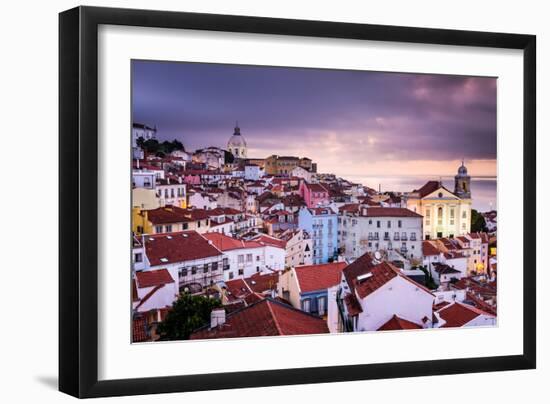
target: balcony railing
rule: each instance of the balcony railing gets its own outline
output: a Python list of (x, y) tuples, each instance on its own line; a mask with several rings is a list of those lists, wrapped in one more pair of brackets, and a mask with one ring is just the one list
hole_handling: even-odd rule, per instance
[(402, 241), (407, 241), (408, 239), (407, 235), (402, 235), (401, 238)]

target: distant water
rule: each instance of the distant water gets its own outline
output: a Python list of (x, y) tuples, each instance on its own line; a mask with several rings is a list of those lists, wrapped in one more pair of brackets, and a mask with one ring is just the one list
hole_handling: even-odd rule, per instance
[[(429, 180), (439, 180), (439, 177), (411, 176), (373, 176), (343, 175), (342, 177), (351, 181), (360, 183), (371, 188), (378, 190), (380, 184), (382, 192), (388, 191), (405, 192), (410, 192), (421, 187)], [(493, 209), (497, 209), (497, 181), (496, 177), (472, 177), (471, 182), (472, 207), (479, 211), (487, 211)], [(454, 189), (454, 177), (447, 177), (443, 176), (441, 179), (445, 187), (453, 192)]]

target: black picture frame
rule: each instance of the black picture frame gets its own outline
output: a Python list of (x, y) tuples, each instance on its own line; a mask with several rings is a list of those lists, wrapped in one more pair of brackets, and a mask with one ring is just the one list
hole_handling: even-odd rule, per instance
[[(536, 365), (536, 160), (536, 36), (528, 35), (329, 22), (175, 12), (88, 7), (78, 7), (59, 14), (59, 218), (59, 391), (81, 398), (206, 390), (314, 383), (525, 369), (534, 369)], [(524, 226), (523, 237), (523, 351), (521, 355), (474, 358), (291, 369), (98, 381), (98, 375), (98, 135), (98, 28), (100, 24), (201, 30), (382, 41), (518, 49), (523, 51), (524, 68), (523, 113)]]

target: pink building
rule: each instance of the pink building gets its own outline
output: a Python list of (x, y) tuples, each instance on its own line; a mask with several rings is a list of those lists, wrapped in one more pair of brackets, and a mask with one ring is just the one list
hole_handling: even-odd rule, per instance
[(320, 184), (312, 183), (308, 183), (305, 181), (301, 181), (299, 191), (306, 204), (308, 208), (313, 208), (325, 205), (330, 203), (328, 190)]

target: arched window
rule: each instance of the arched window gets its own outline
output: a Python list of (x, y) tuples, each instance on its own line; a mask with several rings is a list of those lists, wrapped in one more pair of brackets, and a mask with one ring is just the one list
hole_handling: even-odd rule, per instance
[(442, 225), (443, 217), (443, 209), (442, 207), (438, 207), (438, 211), (437, 209), (438, 215), (437, 213), (438, 219), (438, 225)]

